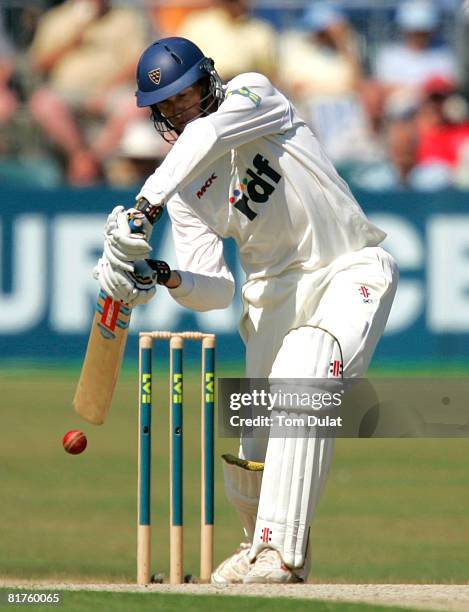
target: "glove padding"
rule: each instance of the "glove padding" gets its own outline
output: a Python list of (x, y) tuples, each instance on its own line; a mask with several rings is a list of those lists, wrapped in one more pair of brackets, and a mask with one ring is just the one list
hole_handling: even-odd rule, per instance
[(156, 292), (157, 273), (151, 269), (145, 261), (139, 261), (135, 263), (135, 272), (132, 264), (132, 272), (128, 272), (112, 265), (107, 258), (105, 253), (102, 255), (93, 271), (94, 278), (98, 280), (103, 290), (115, 300), (123, 302), (133, 308), (138, 305), (147, 304), (152, 298)]
[(152, 250), (149, 241), (151, 237), (152, 229), (152, 225), (141, 212), (133, 208), (125, 210), (123, 206), (116, 206), (108, 217), (104, 229), (105, 240), (104, 247), (104, 253), (107, 259), (113, 266), (130, 273), (133, 273), (133, 261), (142, 260), (147, 258)]

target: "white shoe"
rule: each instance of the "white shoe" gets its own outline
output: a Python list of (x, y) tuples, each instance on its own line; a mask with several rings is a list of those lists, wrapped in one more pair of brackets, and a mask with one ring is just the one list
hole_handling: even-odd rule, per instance
[(249, 554), (251, 547), (251, 543), (241, 543), (239, 548), (235, 553), (220, 564), (211, 575), (211, 583), (216, 585), (239, 584), (243, 582), (243, 578), (247, 575), (252, 565), (249, 560)]
[(243, 584), (256, 583), (269, 583), (276, 584), (299, 583), (304, 583), (308, 575), (310, 567), (310, 556), (307, 551), (306, 559), (302, 568), (292, 570), (285, 565), (279, 553), (273, 549), (267, 548), (262, 550), (252, 564), (250, 569), (243, 580)]

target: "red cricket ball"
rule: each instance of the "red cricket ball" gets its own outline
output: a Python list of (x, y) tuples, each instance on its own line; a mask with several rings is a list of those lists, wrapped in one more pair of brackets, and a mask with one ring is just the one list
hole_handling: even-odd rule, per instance
[(70, 454), (76, 455), (82, 453), (85, 449), (87, 445), (87, 439), (84, 433), (78, 430), (70, 430), (64, 435), (63, 440), (63, 446), (66, 452)]

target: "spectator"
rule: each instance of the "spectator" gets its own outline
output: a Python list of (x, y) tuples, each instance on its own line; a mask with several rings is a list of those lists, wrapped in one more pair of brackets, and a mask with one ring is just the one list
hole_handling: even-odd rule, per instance
[(3, 24), (2, 14), (0, 12), (0, 127), (6, 124), (11, 120), (15, 113), (17, 108), (17, 101), (16, 96), (10, 87), (9, 83), (13, 72), (14, 64), (14, 51), (5, 31)]
[[(31, 48), (31, 56), (35, 69), (46, 78), (46, 84), (33, 93), (30, 103), (32, 115), (66, 159), (68, 178), (72, 184), (85, 185), (93, 183), (99, 175), (99, 156), (104, 154), (106, 147), (99, 151), (93, 151), (79, 125), (78, 116), (110, 118), (116, 145), (120, 134), (114, 122), (117, 115), (125, 122), (137, 112), (133, 104), (129, 107), (129, 96), (133, 96), (131, 83), (134, 75), (136, 60), (146, 42), (144, 25), (140, 12), (130, 7), (112, 7), (110, 0), (67, 0), (62, 4), (49, 10), (41, 17)], [(122, 112), (122, 104), (127, 108), (128, 112)]]
[(458, 22), (456, 26), (457, 32), (456, 40), (457, 42), (456, 46), (458, 50), (458, 55), (461, 59), (462, 90), (466, 98), (469, 99), (469, 4), (465, 1), (457, 14), (457, 20)]
[(361, 69), (357, 41), (343, 12), (327, 4), (321, 3), (312, 5), (306, 12), (301, 23), (303, 31), (286, 34), (281, 43), (280, 80), (297, 101), (318, 97), (329, 96), (341, 97), (355, 92), (361, 78)]
[(458, 165), (455, 170), (455, 176), (456, 186), (460, 188), (468, 190), (469, 188), (469, 140), (466, 140), (464, 144), (461, 146), (459, 156), (459, 161)]
[(425, 85), (423, 89), (424, 98), (417, 115), (417, 125), (419, 130), (420, 142), (418, 152), (418, 161), (423, 163), (437, 161), (446, 163), (453, 167), (458, 165), (462, 146), (469, 140), (469, 124), (467, 120), (460, 121), (452, 119), (450, 115), (451, 99), (455, 91), (454, 84), (441, 78), (436, 77), (429, 80)]
[(165, 2), (156, 2), (153, 0), (144, 0), (148, 8), (148, 13), (153, 26), (154, 31), (159, 33), (167, 37), (174, 36), (175, 32), (179, 32), (184, 22), (190, 14), (208, 8), (211, 4), (211, 0), (192, 0), (188, 3), (183, 3), (179, 0), (165, 0)]
[(281, 83), (298, 105), (317, 135), (327, 154), (336, 163), (358, 158), (375, 158), (380, 155), (381, 148), (380, 139), (367, 115), (360, 96), (362, 85), (362, 71), (357, 37), (343, 12), (329, 4), (319, 3), (311, 6), (306, 12), (301, 23), (302, 31), (288, 32), (282, 39), (280, 47), (279, 78)]
[(108, 183), (113, 187), (124, 188), (134, 187), (146, 179), (160, 165), (171, 148), (169, 144), (161, 138), (152, 125), (146, 120), (139, 119), (127, 124), (116, 154), (105, 163), (105, 176)]
[(456, 59), (452, 51), (445, 45), (433, 46), (432, 42), (439, 24), (439, 17), (436, 7), (430, 2), (421, 0), (409, 1), (399, 6), (396, 18), (397, 25), (404, 38), (400, 43), (386, 44), (378, 54), (375, 67), (375, 78), (383, 84), (387, 91), (393, 91), (400, 88), (421, 88), (428, 79), (436, 76), (453, 81), (457, 79)]
[(259, 72), (274, 80), (276, 72), (276, 56), (277, 36), (273, 28), (266, 22), (249, 15), (247, 0), (215, 0), (212, 7), (204, 10), (192, 13), (187, 17), (178, 33), (179, 36), (189, 39), (206, 51), (206, 55), (215, 59), (218, 73), (225, 82), (238, 74), (246, 72)]
[(21, 104), (24, 95), (23, 84), (21, 78), (21, 64), (18, 60), (18, 47), (10, 36), (10, 29), (7, 35), (3, 20), (4, 14), (0, 8), (0, 185), (12, 188), (18, 187), (49, 188), (59, 186), (61, 179), (61, 173), (59, 168), (47, 159), (35, 156), (30, 136), (30, 127), (28, 119), (22, 111)]
[(419, 143), (418, 132), (414, 116), (404, 116), (400, 118), (391, 118), (386, 128), (386, 139), (388, 156), (386, 160), (359, 165), (352, 169), (347, 177), (353, 187), (374, 191), (397, 190), (404, 189), (408, 190), (431, 191), (450, 187), (454, 179), (449, 165), (442, 163), (419, 164), (417, 155)]

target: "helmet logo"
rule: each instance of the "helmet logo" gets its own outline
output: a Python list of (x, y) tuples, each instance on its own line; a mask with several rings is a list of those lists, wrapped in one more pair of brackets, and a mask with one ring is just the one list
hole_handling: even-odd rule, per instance
[(148, 72), (148, 75), (150, 79), (155, 85), (159, 85), (161, 78), (161, 71), (159, 67), (155, 69)]

